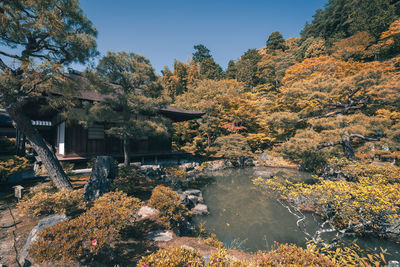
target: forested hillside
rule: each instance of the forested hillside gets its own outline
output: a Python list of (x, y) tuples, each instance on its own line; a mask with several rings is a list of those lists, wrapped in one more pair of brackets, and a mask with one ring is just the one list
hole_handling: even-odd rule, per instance
[(258, 49), (249, 49), (236, 61), (230, 61), (225, 72), (215, 62), (209, 50), (202, 45), (195, 46), (192, 60), (187, 63), (176, 61), (173, 70), (164, 69), (162, 79), (166, 93), (173, 98), (175, 106), (203, 111), (207, 114), (199, 121), (176, 124), (174, 140), (177, 149), (185, 149), (194, 153), (211, 156), (221, 150), (221, 142), (236, 143), (238, 150), (246, 151), (242, 141), (247, 141), (251, 152), (263, 150), (275, 150), (310, 171), (320, 171), (331, 156), (344, 157), (348, 159), (394, 161), (399, 158), (400, 118), (399, 108), (400, 68), (399, 46), (400, 38), (400, 1), (381, 1), (338, 1), (330, 0), (323, 10), (317, 10), (313, 21), (305, 26), (300, 38), (289, 38), (285, 40), (280, 32), (274, 32), (267, 38), (265, 47)]

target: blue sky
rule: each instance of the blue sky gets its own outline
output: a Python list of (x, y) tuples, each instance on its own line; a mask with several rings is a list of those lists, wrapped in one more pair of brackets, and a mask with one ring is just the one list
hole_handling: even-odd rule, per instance
[[(217, 63), (225, 69), (230, 59), (238, 59), (247, 49), (263, 47), (270, 33), (277, 30), (281, 32), (285, 38), (298, 36), (305, 23), (312, 20), (312, 16), (317, 8), (322, 8), (327, 0), (203, 0), (199, 1), (187, 0), (141, 0), (81, 0), (81, 7), (99, 31), (98, 40), (98, 48), (102, 56), (108, 51), (128, 51), (144, 55), (149, 58), (157, 73), (166, 65), (171, 67), (175, 58), (176, 59), (186, 62), (193, 52), (193, 45), (202, 43), (209, 48)], [(73, 66), (79, 69), (83, 67)]]

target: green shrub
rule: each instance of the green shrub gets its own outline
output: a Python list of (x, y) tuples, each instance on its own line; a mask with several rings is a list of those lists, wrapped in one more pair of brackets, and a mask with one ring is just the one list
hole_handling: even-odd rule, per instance
[(25, 214), (32, 214), (37, 216), (58, 213), (74, 213), (80, 210), (84, 210), (86, 206), (84, 199), (83, 189), (77, 190), (64, 190), (58, 191), (53, 187), (48, 184), (44, 184), (34, 188), (31, 192), (24, 197), (18, 204), (19, 209)]
[(17, 156), (14, 156), (10, 157), (2, 158), (0, 162), (0, 183), (4, 183), (14, 174), (28, 169), (32, 166), (26, 158)]
[(29, 252), (35, 263), (40, 263), (46, 261), (58, 261), (65, 262), (75, 259), (88, 259), (92, 258), (96, 255), (103, 253), (109, 248), (111, 243), (117, 239), (120, 230), (122, 229), (134, 219), (134, 215), (140, 206), (140, 201), (135, 198), (129, 197), (123, 192), (118, 191), (105, 194), (93, 203), (93, 207), (76, 218), (54, 225), (43, 230), (39, 235), (38, 240), (33, 243), (29, 250)]
[(185, 266), (198, 267), (206, 265), (202, 257), (202, 256), (193, 250), (182, 248), (173, 248), (171, 247), (166, 249), (161, 249), (154, 253), (148, 256), (142, 257), (142, 259), (138, 262), (137, 266), (140, 267), (146, 266), (150, 267), (169, 266)]
[(150, 199), (149, 200), (148, 204), (159, 211), (159, 218), (165, 225), (174, 229), (179, 229), (180, 225), (184, 221), (188, 214), (187, 208), (181, 203), (179, 195), (175, 192), (169, 188), (164, 186), (160, 185), (154, 188)]
[(123, 167), (118, 170), (118, 174), (117, 176), (113, 181), (111, 185), (111, 190), (114, 191), (119, 190), (124, 192), (128, 194), (129, 195), (133, 195), (135, 192), (137, 188), (136, 188), (144, 179), (143, 175), (139, 173), (135, 167), (134, 167), (128, 166), (130, 167)]

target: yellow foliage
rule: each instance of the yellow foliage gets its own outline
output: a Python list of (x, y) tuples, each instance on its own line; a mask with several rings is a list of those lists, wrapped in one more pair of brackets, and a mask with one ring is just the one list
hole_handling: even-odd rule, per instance
[(32, 166), (26, 158), (17, 156), (13, 156), (13, 157), (2, 158), (0, 161), (0, 183), (6, 182), (10, 176), (14, 174), (30, 168)]
[(111, 244), (118, 236), (120, 230), (134, 220), (134, 215), (140, 206), (140, 201), (135, 198), (129, 197), (124, 193), (118, 191), (105, 194), (93, 203), (93, 207), (78, 217), (55, 225), (45, 229), (38, 235), (38, 240), (33, 243), (29, 250), (30, 254), (36, 263), (40, 263), (44, 261), (60, 261), (65, 262), (74, 259), (88, 259), (101, 252)]
[(140, 267), (146, 266), (150, 267), (167, 266), (183, 266), (200, 267), (205, 265), (203, 257), (195, 251), (193, 250), (182, 248), (174, 248), (170, 247), (166, 249), (161, 249), (154, 253), (148, 256), (142, 257), (142, 259), (138, 262), (137, 266)]
[(280, 246), (276, 249), (268, 252), (259, 252), (257, 256), (256, 262), (256, 266), (262, 267), (273, 266), (335, 266), (339, 266), (325, 256), (310, 248), (303, 249), (294, 245), (285, 244)]
[(52, 186), (44, 184), (36, 187), (18, 203), (18, 207), (22, 213), (27, 214), (32, 214), (38, 216), (47, 214), (62, 213), (73, 213), (79, 210), (82, 210), (86, 208), (86, 204), (84, 198), (83, 189), (77, 190), (64, 190), (58, 191)]
[[(301, 198), (306, 198), (303, 204), (309, 208), (314, 206), (317, 212), (324, 217), (334, 214), (336, 215), (334, 222), (339, 229), (343, 229), (351, 227), (357, 232), (361, 232), (365, 230), (372, 230), (378, 232), (383, 232), (388, 225), (400, 219), (400, 196), (398, 193), (400, 189), (399, 176), (399, 168), (378, 167), (371, 165), (352, 163), (342, 163), (342, 169), (357, 177), (354, 182), (344, 181), (330, 181), (319, 178), (316, 184), (305, 184), (301, 183), (295, 184), (288, 181), (281, 181), (277, 178), (266, 180), (263, 185), (268, 189), (279, 192), (281, 196), (290, 201)], [(253, 181), (258, 185), (262, 184), (260, 179)]]
[(203, 240), (203, 243), (210, 246), (217, 248), (223, 248), (224, 245), (223, 244), (221, 241), (219, 241), (215, 234), (211, 234), (211, 236)]
[(187, 215), (188, 215), (188, 211), (185, 206), (181, 203), (179, 195), (171, 189), (161, 185), (159, 185), (154, 188), (150, 199), (149, 200), (148, 204), (159, 211), (159, 217), (164, 224), (173, 228), (179, 228), (181, 224), (184, 220)]

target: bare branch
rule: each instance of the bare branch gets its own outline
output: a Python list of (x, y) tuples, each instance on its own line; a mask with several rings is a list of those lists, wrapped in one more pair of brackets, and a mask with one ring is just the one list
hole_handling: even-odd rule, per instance
[(20, 57), (16, 55), (11, 54), (1, 51), (0, 50), (0, 54), (5, 56), (20, 60), (22, 60), (22, 57)]
[(339, 141), (337, 142), (333, 142), (318, 144), (317, 147), (318, 150), (328, 147), (337, 146), (335, 145), (340, 145), (344, 142), (343, 141)]
[(380, 138), (372, 138), (366, 137), (360, 134), (351, 134), (350, 136), (351, 140), (353, 138), (359, 138), (366, 141), (380, 141)]

